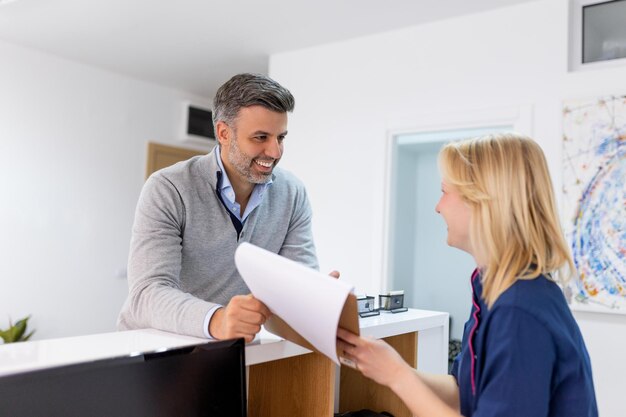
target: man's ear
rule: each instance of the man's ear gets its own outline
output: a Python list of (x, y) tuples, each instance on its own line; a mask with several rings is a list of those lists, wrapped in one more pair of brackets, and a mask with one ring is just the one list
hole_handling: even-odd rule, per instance
[(228, 144), (229, 142), (230, 137), (231, 133), (231, 129), (229, 127), (226, 123), (222, 121), (218, 121), (216, 125), (216, 138), (220, 144), (220, 145), (224, 146)]

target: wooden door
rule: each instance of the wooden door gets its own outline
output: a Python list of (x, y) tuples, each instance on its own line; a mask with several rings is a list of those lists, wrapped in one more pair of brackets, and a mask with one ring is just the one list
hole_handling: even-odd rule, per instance
[(149, 142), (148, 145), (146, 172), (146, 178), (148, 178), (152, 173), (161, 169), (172, 165), (178, 162), (186, 160), (194, 156), (207, 154), (210, 151), (203, 151), (186, 148), (172, 146)]

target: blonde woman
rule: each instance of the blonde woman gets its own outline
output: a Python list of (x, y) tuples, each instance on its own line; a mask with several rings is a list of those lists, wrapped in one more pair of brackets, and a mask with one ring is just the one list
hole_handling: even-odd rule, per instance
[(381, 341), (357, 336), (342, 329), (338, 332), (338, 344), (345, 357), (353, 361), (364, 375), (392, 389), (406, 404), (415, 416), (448, 416), (483, 417), (487, 416), (532, 417), (536, 416), (593, 417), (598, 416), (589, 357), (579, 329), (556, 282), (566, 277), (560, 271), (573, 271), (573, 264), (559, 224), (549, 173), (543, 152), (532, 139), (514, 134), (500, 134), (448, 144), (440, 151), (439, 162), (442, 178), (442, 195), (436, 209), (448, 226), (447, 243), (472, 255), (477, 266), (471, 277), (473, 305), (464, 332), (461, 352), (454, 364), (452, 375), (429, 375), (415, 371), (388, 345)]

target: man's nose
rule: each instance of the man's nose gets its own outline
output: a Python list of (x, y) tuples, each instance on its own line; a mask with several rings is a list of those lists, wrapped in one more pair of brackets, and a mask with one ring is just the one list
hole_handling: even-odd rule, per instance
[(283, 147), (282, 149), (282, 144), (278, 138), (268, 140), (265, 152), (266, 155), (275, 159), (280, 159), (282, 155)]

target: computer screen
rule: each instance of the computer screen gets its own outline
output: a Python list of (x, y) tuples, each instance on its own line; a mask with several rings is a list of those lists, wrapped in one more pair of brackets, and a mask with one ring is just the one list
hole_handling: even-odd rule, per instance
[(153, 417), (186, 416), (241, 417), (246, 416), (245, 346), (243, 339), (211, 342), (196, 346), (134, 356), (109, 359), (0, 377), (0, 416), (22, 417), (55, 416), (71, 417), (78, 416), (124, 416)]

